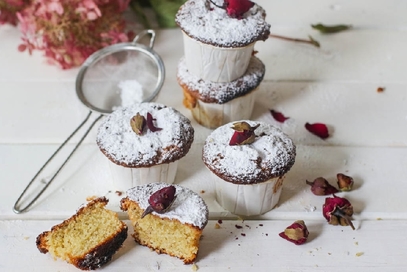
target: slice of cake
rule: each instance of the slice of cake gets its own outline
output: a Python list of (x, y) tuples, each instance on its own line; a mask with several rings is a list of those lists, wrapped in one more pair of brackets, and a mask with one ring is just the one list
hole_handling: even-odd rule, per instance
[(36, 240), (37, 247), (41, 253), (45, 253), (49, 252), (54, 258), (59, 258), (66, 261), (83, 270), (93, 270), (102, 266), (111, 260), (114, 253), (120, 248), (127, 237), (128, 226), (120, 220), (115, 212), (105, 209), (108, 201), (104, 196), (91, 201), (85, 206), (79, 209), (76, 214), (59, 224), (52, 227), (50, 231), (46, 231), (39, 235)]
[(152, 183), (144, 185), (137, 186), (127, 191), (127, 197), (123, 198), (121, 202), (121, 209), (127, 212), (134, 228), (134, 232), (133, 236), (136, 242), (152, 249), (159, 253), (164, 253), (182, 259), (186, 265), (195, 261), (198, 251), (199, 243), (202, 232), (208, 221), (208, 210), (207, 206), (201, 197), (197, 194), (189, 189), (176, 185), (171, 185), (175, 187), (175, 197), (171, 205), (166, 208), (164, 212), (158, 212), (154, 211), (148, 214), (143, 217), (143, 213), (150, 207), (149, 199), (151, 195), (164, 188), (168, 187), (168, 184), (162, 183)]

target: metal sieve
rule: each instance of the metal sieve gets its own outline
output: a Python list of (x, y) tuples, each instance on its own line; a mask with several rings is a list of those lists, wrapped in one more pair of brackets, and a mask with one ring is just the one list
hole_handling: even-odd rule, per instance
[[(40, 169), (28, 184), (17, 200), (13, 208), (14, 213), (22, 213), (32, 206), (37, 199), (43, 194), (80, 145), (96, 123), (106, 114), (112, 113), (115, 108), (133, 103), (148, 102), (153, 101), (157, 96), (161, 89), (164, 82), (165, 74), (165, 70), (163, 62), (161, 58), (153, 49), (155, 38), (155, 32), (152, 30), (145, 30), (136, 36), (132, 42), (115, 44), (97, 51), (88, 57), (81, 67), (76, 78), (76, 94), (79, 99), (90, 111), (83, 121), (59, 147)], [(91, 123), (69, 155), (55, 173), (45, 182), (37, 182), (42, 188), (36, 188), (37, 193), (33, 193), (33, 186), (39, 178), (40, 174), (68, 142), (88, 121), (93, 113), (101, 114)], [(138, 42), (147, 35), (150, 35), (149, 47)]]

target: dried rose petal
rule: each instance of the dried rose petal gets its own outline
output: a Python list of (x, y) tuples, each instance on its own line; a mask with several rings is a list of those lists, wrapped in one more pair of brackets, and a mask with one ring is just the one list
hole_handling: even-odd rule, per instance
[(255, 139), (256, 134), (255, 136), (254, 130), (258, 128), (260, 124), (255, 125), (257, 126), (252, 127), (246, 122), (242, 121), (244, 122), (239, 122), (232, 124), (235, 125), (231, 128), (235, 130), (235, 131), (229, 143), (229, 145), (240, 145), (249, 144), (253, 143)]
[(148, 214), (154, 211), (158, 213), (165, 213), (170, 207), (174, 201), (176, 197), (175, 195), (176, 191), (176, 189), (173, 185), (169, 185), (171, 186), (165, 187), (153, 193), (150, 197), (148, 201), (150, 205), (146, 209), (143, 213), (141, 217), (142, 218)]
[(311, 191), (316, 195), (322, 196), (323, 195), (330, 195), (339, 192), (338, 189), (337, 189), (330, 184), (329, 183), (326, 179), (322, 177), (318, 177), (312, 182), (308, 182), (310, 181), (306, 180), (306, 183), (311, 186)]
[(279, 236), (297, 245), (299, 245), (304, 244), (307, 240), (309, 233), (304, 221), (302, 220), (297, 220), (292, 224), (285, 229), (284, 232), (279, 233)]
[(352, 189), (354, 182), (353, 178), (344, 174), (340, 173), (338, 173), (337, 176), (338, 181), (337, 182), (338, 186), (341, 191), (349, 191)]
[(276, 111), (272, 109), (271, 108), (270, 112), (274, 119), (279, 122), (284, 123), (288, 118), (289, 120), (289, 117), (285, 117), (281, 112)]
[(209, 1), (214, 5), (219, 8), (225, 9), (227, 13), (230, 17), (238, 19), (242, 19), (244, 14), (245, 13), (252, 7), (253, 7), (254, 3), (249, 0), (224, 0), (224, 4), (220, 6), (215, 3), (211, 0)]
[(338, 197), (334, 195), (332, 198), (329, 197), (325, 199), (325, 203), (323, 206), (323, 216), (325, 217), (329, 224), (335, 225), (350, 226), (354, 231), (355, 229), (350, 219), (353, 214), (353, 207), (351, 203), (345, 198)]
[(154, 120), (155, 122), (155, 120), (150, 113), (147, 113), (147, 127), (153, 132), (154, 132), (162, 130), (162, 128), (160, 128), (156, 127), (153, 123)]
[(143, 116), (138, 113), (136, 115), (132, 117), (130, 121), (130, 125), (132, 129), (136, 134), (141, 135), (143, 132), (145, 125), (146, 122), (144, 116)]
[(325, 139), (329, 137), (329, 134), (328, 129), (326, 125), (322, 123), (317, 123), (311, 124), (307, 122), (305, 125), (305, 127), (308, 131), (317, 136), (323, 139)]

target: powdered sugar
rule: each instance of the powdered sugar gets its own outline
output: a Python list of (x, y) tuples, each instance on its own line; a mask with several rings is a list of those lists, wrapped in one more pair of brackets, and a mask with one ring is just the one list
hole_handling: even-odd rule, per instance
[(271, 178), (282, 176), (291, 168), (295, 161), (296, 149), (294, 144), (290, 138), (279, 129), (266, 123), (254, 121), (245, 121), (254, 127), (258, 123), (261, 125), (255, 130), (256, 140), (251, 144), (230, 146), (229, 142), (234, 132), (232, 128), (234, 122), (232, 122), (220, 127), (211, 133), (207, 138), (203, 148), (203, 158), (204, 162), (209, 169), (223, 179), (230, 182), (242, 184), (249, 183), (249, 184), (263, 182)]
[(208, 103), (214, 103), (223, 104), (235, 98), (246, 94), (257, 88), (263, 79), (265, 72), (265, 66), (257, 57), (251, 57), (251, 59), (248, 68), (243, 76), (231, 82), (220, 83), (205, 81), (190, 72), (187, 67), (184, 58), (181, 59), (179, 63), (177, 76), (180, 84), (186, 85), (190, 91), (194, 93), (202, 101)]
[[(203, 199), (197, 194), (191, 190), (178, 185), (173, 185), (176, 189), (176, 198), (168, 211), (162, 214), (154, 212), (152, 213), (162, 218), (176, 219), (183, 223), (188, 223), (203, 229), (207, 223), (208, 219), (208, 208)], [(135, 187), (130, 189), (126, 192), (129, 199), (138, 203), (141, 208), (145, 210), (149, 206), (148, 199), (155, 191), (170, 185), (163, 183), (151, 183), (149, 184)]]
[[(175, 109), (156, 103), (142, 103), (126, 107), (120, 108), (112, 113), (103, 121), (98, 130), (96, 141), (102, 151), (115, 163), (130, 167), (146, 167), (159, 164), (172, 162), (184, 156), (188, 151), (193, 140), (194, 132), (189, 120)], [(162, 128), (162, 130), (154, 132), (146, 129), (142, 135), (135, 134), (130, 125), (130, 119), (138, 113), (146, 117), (148, 111), (155, 119), (154, 123), (156, 127)]]
[[(181, 7), (176, 15), (176, 22), (187, 35), (201, 42), (215, 45), (221, 47), (242, 47), (257, 41), (268, 39), (270, 25), (265, 20), (265, 10), (256, 4), (247, 12), (244, 14), (242, 19), (231, 18), (224, 9), (219, 8), (215, 6), (207, 0), (189, 0)], [(219, 5), (223, 5), (223, 0), (212, 0)]]
[(125, 80), (120, 82), (119, 81), (118, 87), (120, 88), (121, 106), (124, 107), (143, 102), (143, 89), (141, 84), (136, 80)]

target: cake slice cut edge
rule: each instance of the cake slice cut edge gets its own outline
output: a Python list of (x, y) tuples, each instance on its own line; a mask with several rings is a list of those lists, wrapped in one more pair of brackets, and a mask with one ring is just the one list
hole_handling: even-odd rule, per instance
[(52, 227), (50, 231), (46, 231), (37, 236), (36, 242), (37, 247), (41, 253), (50, 253), (53, 257), (62, 259), (82, 270), (93, 270), (101, 267), (112, 259), (112, 257), (119, 249), (127, 237), (128, 226), (122, 221), (118, 219), (118, 214), (105, 208), (109, 200), (104, 197), (100, 197), (91, 201), (85, 206), (79, 209), (76, 214), (59, 224)]
[(127, 212), (134, 229), (134, 233), (132, 235), (136, 242), (141, 245), (146, 246), (160, 254), (163, 253), (183, 260), (184, 264), (192, 264), (196, 259), (199, 247), (199, 244), (203, 229), (188, 223), (182, 223), (178, 220), (174, 218), (164, 218), (151, 213), (142, 218), (141, 217), (144, 211), (138, 204), (138, 203), (126, 197), (121, 200), (121, 209)]

